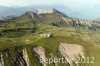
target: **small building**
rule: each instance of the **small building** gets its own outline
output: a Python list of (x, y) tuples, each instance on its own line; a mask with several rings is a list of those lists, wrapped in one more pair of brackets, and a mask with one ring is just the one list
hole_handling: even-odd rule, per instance
[(40, 34), (40, 36), (45, 37), (53, 37), (53, 34), (49, 33), (42, 33), (44, 34)]

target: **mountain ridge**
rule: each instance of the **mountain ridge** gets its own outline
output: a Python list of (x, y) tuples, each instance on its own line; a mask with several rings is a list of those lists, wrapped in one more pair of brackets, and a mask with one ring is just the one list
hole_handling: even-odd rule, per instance
[[(92, 15), (90, 15), (90, 11), (88, 12), (88, 10), (85, 10), (85, 9), (82, 11), (82, 9), (79, 9), (79, 8), (74, 8), (74, 7), (67, 6), (67, 7), (63, 5), (60, 4), (55, 4), (55, 5), (54, 4), (50, 6), (50, 5), (41, 5), (40, 7), (39, 5), (30, 5), (30, 6), (25, 6), (25, 7), (17, 7), (18, 6), (4, 7), (5, 11), (3, 13), (1, 13), (1, 11), (0, 12), (1, 17), (9, 16), (12, 15), (13, 12), (13, 15), (16, 15), (18, 16), (28, 11), (34, 10), (33, 9), (41, 8), (39, 9), (56, 8), (57, 10), (59, 10), (69, 15), (67, 16), (74, 17), (74, 18), (88, 19), (88, 20), (94, 20), (94, 19), (99, 18), (99, 15), (98, 14), (100, 13), (98, 11), (96, 11), (97, 13), (95, 13), (95, 10), (93, 10), (93, 13), (91, 11)], [(0, 8), (0, 10), (3, 10)], [(78, 10), (80, 10), (79, 12)], [(4, 13), (5, 15), (3, 15)], [(6, 15), (7, 13), (8, 15)], [(7, 12), (7, 11), (9, 11)], [(9, 14), (8, 13), (9, 12)], [(2, 7), (2, 6), (1, 6)], [(90, 10), (91, 10), (91, 9)], [(11, 13), (11, 14), (10, 14)], [(16, 13), (17, 13), (17, 14)], [(1, 15), (2, 14), (2, 15)]]
[[(100, 27), (100, 23), (97, 21), (88, 20), (84, 19), (74, 18), (68, 16), (62, 12), (59, 11), (53, 8), (49, 8), (51, 9), (40, 9), (29, 11), (25, 13), (20, 16), (16, 17), (11, 17), (13, 18), (7, 21), (14, 21), (20, 24), (21, 23), (31, 23), (29, 22), (34, 23), (44, 23), (49, 24), (60, 27), (61, 26), (69, 26), (78, 27), (79, 26), (80, 27), (87, 28), (95, 30), (95, 28), (99, 28)], [(34, 22), (31, 22), (32, 21)]]
[[(74, 18), (70, 17), (63, 13), (55, 9), (53, 11), (53, 7), (52, 9), (42, 10), (41, 9), (38, 11), (39, 10), (31, 11), (37, 14), (39, 15), (37, 16), (41, 15), (42, 17), (42, 14), (48, 14), (56, 13), (61, 14), (58, 16), (62, 19), (61, 20), (65, 21), (65, 22), (70, 24), (71, 22), (73, 26), (76, 26), (80, 24), (82, 27), (82, 25), (88, 28), (96, 27), (100, 27), (98, 24), (100, 23), (97, 21), (97, 24), (93, 24), (95, 23), (91, 20), (88, 20), (84, 19)], [(32, 14), (33, 13), (29, 14), (32, 15)], [(40, 10), (40, 14), (39, 12)], [(43, 12), (44, 13), (42, 13), (42, 12)], [(33, 17), (32, 16), (32, 18), (33, 18)]]

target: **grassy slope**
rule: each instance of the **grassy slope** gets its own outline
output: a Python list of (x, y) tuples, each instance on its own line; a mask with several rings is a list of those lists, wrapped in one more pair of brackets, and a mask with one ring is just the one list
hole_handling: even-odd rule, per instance
[[(38, 30), (35, 34), (33, 33), (34, 34), (30, 33), (32, 34), (27, 34), (21, 37), (17, 38), (9, 38), (11, 39), (4, 38), (0, 38), (3, 40), (0, 40), (1, 42), (0, 44), (2, 45), (0, 46), (1, 48), (11, 46), (18, 46), (22, 44), (22, 46), (28, 48), (29, 50), (28, 49), (30, 57), (32, 63), (30, 64), (33, 64), (35, 66), (40, 66), (38, 62), (38, 60), (36, 61), (33, 60), (37, 59), (37, 58), (34, 57), (31, 50), (33, 49), (31, 48), (37, 45), (42, 46), (46, 49), (47, 49), (46, 52), (48, 53), (52, 53), (56, 56), (58, 57), (61, 55), (57, 53), (59, 43), (63, 43), (74, 44), (78, 44), (84, 46), (85, 51), (86, 55), (86, 56), (90, 57), (94, 56), (95, 58), (95, 63), (91, 64), (81, 64), (81, 66), (98, 66), (99, 64), (100, 58), (99, 54), (100, 56), (100, 47), (94, 44), (90, 41), (84, 40), (81, 38), (81, 34), (84, 36), (83, 32), (84, 33), (86, 34), (84, 35), (88, 35), (89, 32), (85, 30), (80, 30), (80, 35), (79, 32), (77, 34), (77, 29), (75, 28), (70, 27), (64, 28), (53, 27), (53, 26), (40, 24), (40, 25), (37, 26), (41, 28), (38, 28)], [(40, 33), (43, 33), (41, 32), (48, 33), (50, 32), (54, 34), (54, 37), (52, 38), (48, 38), (42, 37), (41, 38)], [(12, 56), (13, 55), (12, 53), (14, 52), (11, 52)], [(49, 56), (49, 54), (46, 55)], [(84, 38), (86, 38), (85, 36)], [(33, 55), (33, 59), (32, 58)], [(58, 65), (60, 66), (60, 64)], [(61, 65), (63, 65), (62, 63)], [(53, 66), (52, 64), (51, 66)], [(34, 64), (35, 63), (37, 64)]]
[[(26, 31), (24, 32), (20, 31), (23, 33), (17, 32), (13, 32), (4, 34), (4, 36), (1, 36), (0, 39), (0, 46), (1, 50), (3, 48), (8, 48), (10, 49), (10, 53), (14, 58), (16, 55), (16, 54), (14, 50), (13, 51), (14, 47), (15, 46), (19, 46), (19, 48), (22, 47), (20, 48), (25, 48), (25, 46), (28, 50), (29, 56), (30, 56), (31, 64), (29, 65), (34, 66), (32, 65), (36, 66), (40, 66), (40, 65), (37, 59), (34, 55), (34, 53), (32, 53), (32, 48), (37, 45), (42, 46), (46, 49), (46, 56), (49, 57), (49, 54), (47, 53), (53, 53), (55, 56), (60, 57), (60, 54), (57, 53), (59, 43), (76, 44), (82, 45), (84, 47), (86, 56), (90, 56), (88, 57), (94, 56), (95, 58), (95, 63), (93, 64), (80, 64), (80, 66), (98, 66), (100, 65), (99, 60), (100, 62), (100, 48), (97, 44), (97, 38), (98, 40), (98, 44), (100, 44), (99, 41), (100, 43), (100, 37), (99, 39), (100, 34), (99, 36), (100, 32), (99, 29), (96, 31), (95, 32), (90, 30), (84, 30), (83, 28), (81, 29), (73, 27), (59, 27), (59, 28), (54, 26), (48, 25), (47, 24), (47, 23), (52, 24), (50, 23), (55, 22), (62, 21), (59, 16), (58, 14), (51, 14), (53, 15), (45, 14), (47, 15), (42, 15), (44, 18), (39, 17), (39, 20), (37, 21), (45, 23), (46, 24), (40, 24), (36, 25), (37, 27), (37, 31), (38, 32), (34, 33), (30, 31)], [(31, 28), (35, 26), (34, 23), (35, 22), (31, 19), (30, 19), (29, 15), (23, 15), (10, 21), (10, 23), (8, 23), (5, 25), (6, 27), (1, 28), (1, 32), (4, 29), (20, 28)], [(41, 37), (40, 34), (43, 33), (50, 33), (54, 34), (54, 37), (52, 38)], [(66, 64), (59, 64), (59, 66), (66, 66)], [(97, 36), (97, 37), (94, 36), (98, 35)], [(54, 64), (50, 65), (53, 66), (53, 65)], [(9, 64), (8, 61), (7, 63)], [(51, 19), (50, 17), (51, 15)]]

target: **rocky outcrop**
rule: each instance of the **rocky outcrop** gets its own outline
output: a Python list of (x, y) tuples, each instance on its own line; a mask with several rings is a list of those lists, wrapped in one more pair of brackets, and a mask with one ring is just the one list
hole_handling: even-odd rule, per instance
[(59, 47), (59, 51), (61, 54), (66, 60), (69, 64), (71, 66), (73, 66), (74, 63), (76, 66), (78, 66), (78, 63), (77, 58), (81, 56), (82, 58), (84, 56), (83, 49), (83, 47), (79, 45), (75, 44), (70, 44), (60, 43)]
[(91, 21), (93, 22), (95, 27), (98, 28), (100, 28), (100, 20), (95, 20)]
[(33, 51), (37, 54), (36, 55), (38, 58), (40, 62), (43, 66), (46, 66), (45, 59), (46, 59), (45, 55), (45, 51), (43, 47), (39, 46), (34, 48), (33, 47)]
[(1, 56), (1, 62), (2, 66), (4, 66), (4, 59), (2, 54), (0, 54)]
[(1, 62), (2, 66), (7, 66), (7, 64), (8, 62), (10, 66), (21, 66), (19, 65), (24, 66), (29, 66), (28, 57), (26, 50), (27, 49), (23, 50), (23, 51), (22, 53), (22, 49), (19, 49), (15, 48), (15, 53), (14, 51), (15, 57), (11, 55), (13, 54), (10, 54), (9, 49), (4, 49), (0, 50), (1, 55), (0, 53), (1, 56), (0, 59), (1, 57)]
[(63, 20), (67, 23), (74, 26), (79, 26), (77, 25), (89, 28), (92, 28), (93, 26), (93, 22), (91, 21), (82, 19), (72, 18), (61, 17), (62, 19)]
[[(14, 47), (16, 48), (13, 49), (15, 52), (10, 53), (10, 50), (8, 48), (0, 50), (0, 64), (1, 62), (2, 66), (6, 66), (8, 62), (10, 66), (30, 66), (34, 64), (32, 63), (31, 63), (28, 52), (27, 48), (23, 47), (25, 48)], [(39, 60), (42, 66), (47, 66), (45, 62), (46, 57), (45, 56), (45, 49), (43, 47), (39, 46), (38, 47), (34, 47), (32, 53), (34, 50), (34, 52), (36, 56)], [(14, 55), (15, 56), (12, 55), (13, 53)], [(31, 50), (31, 49), (30, 48), (30, 50)], [(5, 62), (5, 60), (6, 60), (6, 61)]]
[(41, 9), (33, 10), (34, 13), (39, 14), (43, 14), (56, 12), (56, 10), (52, 8), (48, 9)]
[(28, 66), (30, 66), (29, 63), (30, 65), (29, 56), (26, 48), (24, 49), (23, 50), (23, 57), (27, 65)]

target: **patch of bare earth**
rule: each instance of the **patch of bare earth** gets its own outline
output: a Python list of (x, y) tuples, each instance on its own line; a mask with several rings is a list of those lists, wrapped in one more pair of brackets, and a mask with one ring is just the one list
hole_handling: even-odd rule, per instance
[(45, 59), (46, 59), (45, 55), (45, 51), (43, 47), (39, 46), (34, 48), (33, 47), (33, 51), (37, 54), (36, 55), (38, 58), (40, 62), (43, 66), (46, 66)]
[(82, 51), (84, 51), (83, 47), (77, 44), (72, 44), (60, 43), (59, 46), (59, 51), (61, 54), (69, 64), (71, 66), (75, 65), (78, 66), (78, 62), (77, 58), (80, 57), (84, 57), (84, 52)]

